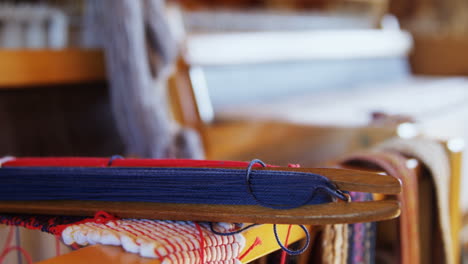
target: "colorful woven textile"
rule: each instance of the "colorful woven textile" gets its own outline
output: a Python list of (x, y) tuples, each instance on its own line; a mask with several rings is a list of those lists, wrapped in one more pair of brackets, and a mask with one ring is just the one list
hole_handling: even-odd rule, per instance
[[(329, 225), (325, 228), (323, 236), (323, 245), (322, 262), (326, 264), (370, 264), (375, 263), (375, 235), (376, 223), (358, 223), (349, 225), (341, 224)], [(351, 197), (352, 201), (369, 201), (373, 200), (372, 194), (368, 193), (350, 192), (349, 194)]]
[[(94, 218), (51, 216), (14, 215), (10, 214), (0, 215), (0, 224), (20, 226), (30, 229), (43, 231), (61, 237), (66, 245), (77, 245), (84, 246), (98, 244), (120, 246), (125, 250), (146, 257), (159, 259), (164, 263), (197, 263), (207, 263), (218, 264), (241, 263), (238, 259), (245, 245), (245, 238), (240, 234), (222, 236), (212, 233), (208, 223), (198, 223), (186, 221), (169, 221), (137, 219), (118, 219), (104, 212), (98, 212)], [(236, 229), (235, 224), (217, 223), (215, 229), (219, 232), (230, 232)]]
[[(239, 263), (237, 259), (245, 245), (245, 239), (241, 234), (237, 234), (229, 236), (222, 236), (216, 235), (209, 231), (209, 227), (204, 224), (197, 225), (195, 222), (122, 219), (110, 221), (104, 224), (95, 223), (91, 222), (69, 226), (63, 231), (62, 236), (64, 242), (70, 245), (76, 243), (80, 245), (89, 245), (98, 244), (122, 246), (126, 251), (139, 254), (144, 257), (156, 258), (160, 259), (164, 263)], [(225, 232), (232, 230), (235, 226), (231, 224), (218, 224), (217, 230)]]
[[(347, 264), (370, 264), (375, 263), (376, 223), (374, 222), (369, 222), (367, 223), (362, 223), (350, 224), (348, 227), (348, 259)], [(373, 201), (373, 196), (369, 193), (351, 192), (352, 201)]]

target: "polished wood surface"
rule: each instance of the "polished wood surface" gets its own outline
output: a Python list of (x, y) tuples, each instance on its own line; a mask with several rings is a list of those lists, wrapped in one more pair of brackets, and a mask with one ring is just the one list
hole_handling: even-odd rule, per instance
[(450, 210), (452, 245), (454, 246), (453, 250), (454, 256), (454, 260), (458, 263), (460, 262), (461, 254), (461, 250), (462, 246), (460, 242), (460, 237), (462, 229), (462, 213), (460, 201), (462, 181), (462, 172), (463, 156), (462, 149), (449, 148), (450, 141), (441, 143), (445, 146), (450, 162), (450, 169), (451, 173), (450, 184), (450, 193), (449, 197), (450, 203)]
[(296, 171), (312, 173), (325, 176), (336, 184), (339, 189), (349, 191), (364, 192), (390, 194), (398, 194), (401, 190), (401, 186), (399, 181), (393, 177), (378, 174), (378, 173), (361, 170), (340, 169), (332, 168), (289, 168), (283, 167), (281, 168), (259, 168), (256, 170), (273, 170)]
[(16, 87), (35, 86), (45, 85), (105, 81), (106, 77), (103, 52), (99, 50), (64, 49), (66, 50), (0, 50), (0, 87), (6, 87), (11, 88)]
[(69, 201), (9, 201), (0, 203), (0, 212), (13, 213), (67, 215), (93, 216), (97, 212), (102, 210), (122, 218), (132, 218), (178, 220), (206, 221), (217, 222), (238, 222), (292, 224), (320, 225), (325, 224), (369, 222), (394, 218), (400, 216), (399, 202), (391, 200), (384, 201), (362, 202), (353, 202), (349, 203), (341, 202), (325, 204), (302, 206), (298, 208), (285, 210), (276, 210), (260, 206), (248, 205), (229, 205), (231, 206), (201, 204), (197, 205), (189, 204), (136, 203), (128, 202)]

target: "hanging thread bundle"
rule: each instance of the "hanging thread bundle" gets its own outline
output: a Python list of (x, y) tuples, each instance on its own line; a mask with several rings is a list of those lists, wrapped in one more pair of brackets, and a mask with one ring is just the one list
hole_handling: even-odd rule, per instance
[(335, 198), (346, 200), (346, 196), (326, 177), (311, 173), (274, 170), (252, 170), (253, 166), (260, 161), (254, 159), (246, 169), (206, 168), (142, 167), (110, 167), (106, 168), (88, 167), (4, 167), (0, 169), (0, 175), (2, 190), (0, 194), (0, 200), (80, 200), (113, 201), (208, 204), (245, 205), (254, 205), (258, 204), (277, 209), (295, 208), (307, 204), (318, 204), (330, 202)]

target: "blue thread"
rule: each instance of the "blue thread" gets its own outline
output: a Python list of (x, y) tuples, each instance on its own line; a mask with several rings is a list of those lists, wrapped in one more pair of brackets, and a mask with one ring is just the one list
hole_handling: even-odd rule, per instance
[(281, 248), (283, 250), (290, 255), (298, 255), (303, 253), (308, 247), (310, 243), (310, 235), (307, 229), (304, 225), (299, 225), (306, 235), (306, 242), (303, 248), (300, 249), (295, 251), (289, 249), (283, 245), (279, 238), (277, 231), (276, 224), (274, 224), (273, 227), (274, 234), (277, 242), (278, 244)]
[[(313, 198), (316, 193), (312, 192), (310, 197), (304, 201), (300, 203), (291, 204), (286, 206), (277, 204), (278, 205), (266, 203), (257, 198), (257, 197), (252, 189), (251, 183), (250, 181), (251, 177), (252, 169), (255, 164), (260, 164), (264, 167), (266, 167), (265, 163), (258, 159), (253, 159), (249, 164), (246, 171), (246, 181), (247, 189), (248, 193), (252, 196), (257, 203), (262, 206), (274, 209), (291, 209), (299, 207), (308, 204), (309, 201), (313, 199)], [(318, 187), (327, 192), (331, 195), (340, 199), (345, 200), (345, 201), (349, 199), (341, 190), (337, 189), (333, 189), (325, 186)]]
[[(15, 229), (16, 245), (19, 249), (21, 246), (21, 237), (20, 230), (18, 226), (16, 226)], [(20, 250), (17, 250), (17, 259), (18, 263), (22, 264), (22, 254)]]
[(348, 191), (343, 191), (337, 188), (337, 189), (333, 191), (336, 193), (336, 197), (346, 202), (351, 202), (352, 200), (350, 195)]
[[(302, 172), (274, 170), (252, 170), (253, 165), (257, 163), (263, 164), (258, 160), (253, 160), (247, 169), (247, 176), (245, 169), (205, 168), (174, 168), (156, 167), (152, 168), (138, 167), (111, 167), (101, 168), (79, 167), (4, 167), (0, 169), (0, 200), (85, 200), (108, 201), (131, 201), (146, 202), (208, 204), (245, 205), (261, 205), (278, 209), (294, 208), (306, 204), (320, 204), (330, 202), (335, 198), (346, 199), (329, 179), (320, 175)], [(245, 194), (246, 183), (250, 195)]]

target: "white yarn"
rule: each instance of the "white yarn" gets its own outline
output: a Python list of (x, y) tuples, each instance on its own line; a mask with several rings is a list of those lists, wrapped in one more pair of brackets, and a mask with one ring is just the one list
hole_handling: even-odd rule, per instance
[(4, 163), (14, 160), (15, 158), (11, 156), (8, 156), (0, 158), (0, 169)]
[[(106, 224), (92, 222), (68, 226), (62, 233), (63, 242), (69, 245), (75, 243), (82, 245), (104, 244), (105, 245), (121, 245), (124, 250), (130, 252), (139, 254), (144, 257), (154, 258), (163, 257), (162, 263), (177, 263), (181, 260), (185, 263), (199, 263), (200, 259), (200, 234), (193, 222), (183, 221), (169, 221), (149, 220), (124, 219), (107, 222)], [(222, 236), (216, 235), (208, 231), (203, 231), (204, 243), (204, 259), (206, 263), (235, 263), (246, 243), (245, 238), (240, 234), (228, 236)], [(216, 229), (222, 232), (228, 231), (234, 228), (232, 224), (223, 223), (218, 225)]]

